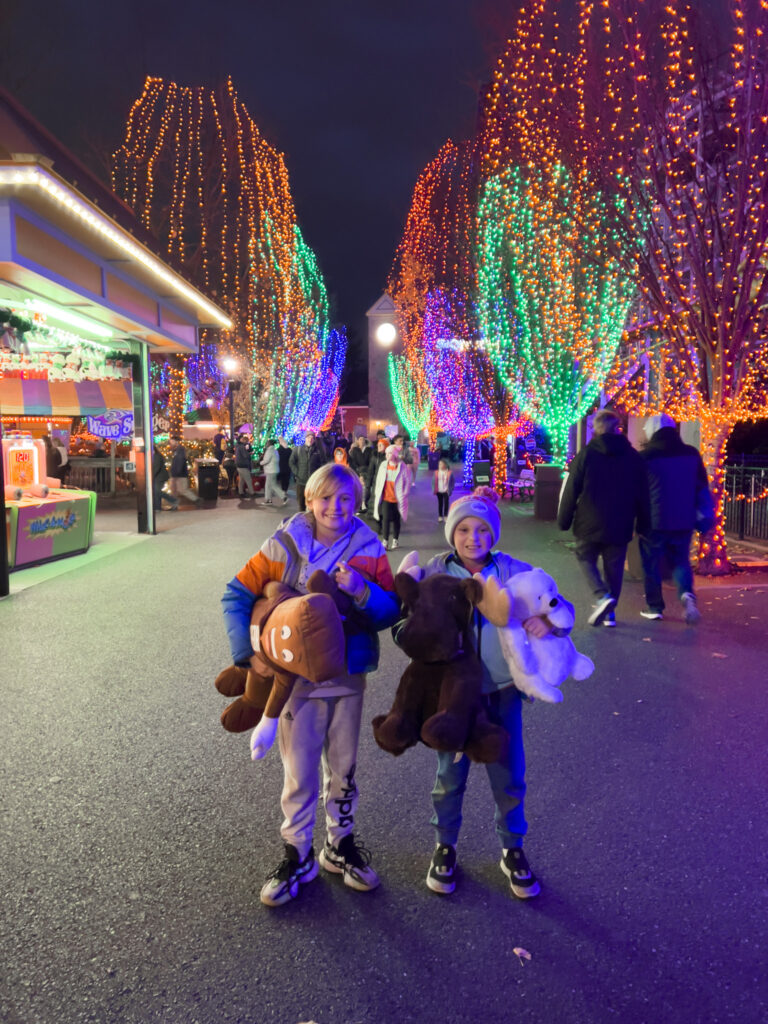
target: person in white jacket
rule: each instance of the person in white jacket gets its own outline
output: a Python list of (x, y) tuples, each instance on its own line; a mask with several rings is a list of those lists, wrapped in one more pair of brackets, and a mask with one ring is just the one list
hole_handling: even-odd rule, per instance
[[(376, 478), (374, 498), (374, 518), (380, 522), (380, 530), (384, 547), (394, 549), (398, 548), (401, 522), (407, 522), (409, 492), (412, 485), (412, 478), (409, 468), (402, 462), (401, 449), (391, 444), (386, 450), (384, 460), (379, 467)], [(392, 534), (391, 546), (389, 541), (390, 527)]]
[(279, 459), (276, 448), (277, 443), (276, 439), (269, 439), (261, 460), (261, 466), (265, 476), (264, 504), (276, 504), (277, 502), (272, 500), (274, 495), (283, 506), (287, 503), (287, 494), (277, 486), (277, 476), (279, 469)]

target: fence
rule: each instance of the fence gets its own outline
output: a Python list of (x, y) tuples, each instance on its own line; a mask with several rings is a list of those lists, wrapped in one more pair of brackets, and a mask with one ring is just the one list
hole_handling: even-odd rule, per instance
[(725, 524), (726, 532), (741, 539), (752, 540), (768, 540), (768, 466), (730, 465), (726, 467), (725, 486)]
[(67, 486), (93, 491), (99, 494), (113, 494), (115, 490), (114, 473), (114, 464), (110, 458), (70, 457), (71, 469), (67, 481)]

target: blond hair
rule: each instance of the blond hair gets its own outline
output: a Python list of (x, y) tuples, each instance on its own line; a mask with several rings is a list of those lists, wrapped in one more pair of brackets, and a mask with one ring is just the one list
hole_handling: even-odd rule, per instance
[(309, 478), (306, 485), (304, 495), (306, 502), (310, 502), (317, 498), (325, 498), (330, 496), (338, 490), (344, 483), (352, 484), (356, 509), (362, 504), (363, 496), (362, 484), (357, 474), (346, 465), (334, 462), (325, 464), (316, 470)]

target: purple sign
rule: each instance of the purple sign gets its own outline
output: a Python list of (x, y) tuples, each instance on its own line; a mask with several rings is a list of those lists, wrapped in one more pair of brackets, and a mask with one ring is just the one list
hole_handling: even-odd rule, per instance
[(110, 410), (100, 416), (87, 416), (88, 431), (92, 434), (102, 438), (116, 440), (132, 436), (134, 427), (133, 413), (119, 410)]

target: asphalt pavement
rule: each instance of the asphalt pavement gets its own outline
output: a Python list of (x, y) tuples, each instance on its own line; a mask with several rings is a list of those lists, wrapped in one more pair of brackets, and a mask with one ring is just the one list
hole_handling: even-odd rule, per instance
[[(522, 904), (511, 895), (501, 870), (485, 771), (474, 766), (466, 796), (459, 885), (452, 896), (437, 896), (424, 885), (433, 842), (429, 819), (435, 755), (422, 746), (394, 759), (375, 746), (368, 721), (389, 707), (405, 658), (383, 634), (381, 668), (369, 678), (357, 777), (361, 793), (358, 830), (383, 881), (378, 891), (357, 894), (323, 871), (292, 903), (270, 910), (259, 902), (259, 887), (280, 858), (280, 762), (276, 749), (257, 765), (249, 760), (247, 734), (230, 736), (218, 724), (223, 704), (212, 682), (229, 659), (219, 606), (222, 588), (277, 524), (282, 511), (228, 503), (161, 516), (158, 536), (138, 538), (130, 511), (99, 512), (95, 549), (24, 585), (16, 573), (13, 596), (0, 603), (0, 679), (3, 707), (0, 854), (0, 1020), (13, 1024), (387, 1024), (675, 1022), (768, 1022), (768, 818), (765, 793), (768, 710), (766, 616), (768, 577), (756, 572), (698, 585), (702, 623), (688, 628), (671, 593), (669, 615), (662, 623), (643, 620), (640, 582), (627, 579), (615, 630), (587, 626), (589, 602), (566, 535), (532, 517), (531, 506), (504, 503), (502, 548), (550, 571), (579, 611), (574, 643), (597, 664), (590, 680), (565, 683), (563, 704), (526, 706), (528, 857), (543, 886), (540, 897)], [(418, 481), (400, 550), (389, 553), (394, 566), (414, 547), (427, 556), (445, 547), (426, 473)]]

